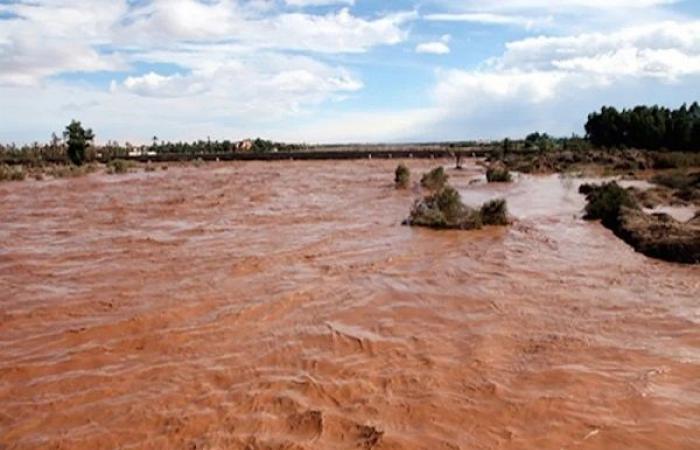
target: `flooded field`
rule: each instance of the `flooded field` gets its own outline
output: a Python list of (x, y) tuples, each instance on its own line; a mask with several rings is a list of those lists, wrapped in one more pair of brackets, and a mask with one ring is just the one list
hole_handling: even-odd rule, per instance
[[(636, 253), (600, 225), (579, 219), (585, 200), (576, 192), (580, 181), (557, 177), (520, 177), (512, 184), (469, 183), (484, 176), (474, 164), (448, 174), (468, 205), (503, 195), (516, 221), (512, 227), (468, 232), (415, 229), (401, 226), (417, 193), (392, 189), (394, 161), (352, 162), (235, 163), (120, 176), (92, 175), (78, 179), (0, 184), (0, 449), (660, 449), (700, 449), (700, 268), (655, 261)], [(416, 177), (437, 161), (406, 161)]]

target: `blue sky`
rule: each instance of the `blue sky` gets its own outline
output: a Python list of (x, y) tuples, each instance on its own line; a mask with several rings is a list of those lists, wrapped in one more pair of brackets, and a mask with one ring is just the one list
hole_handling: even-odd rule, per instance
[(469, 0), (380, 1), (376, 0), (0, 0), (0, 141), (21, 143), (45, 140), (75, 117), (94, 129), (99, 141), (148, 142), (154, 134), (166, 140), (235, 139), (258, 136), (293, 142), (394, 142), (518, 137), (537, 129), (558, 135), (580, 134), (587, 114), (606, 103), (622, 107), (643, 103), (657, 103), (674, 106), (697, 100), (700, 83), (700, 2), (688, 0), (502, 0), (498, 2)]

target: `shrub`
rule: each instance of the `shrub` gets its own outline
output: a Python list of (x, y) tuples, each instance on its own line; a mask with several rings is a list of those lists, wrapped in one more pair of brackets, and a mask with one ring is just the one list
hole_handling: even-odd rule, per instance
[(145, 167), (145, 172), (155, 172), (157, 169), (157, 167), (151, 164), (147, 164)]
[(54, 165), (49, 167), (46, 171), (47, 174), (55, 178), (71, 178), (85, 175), (94, 171), (97, 170), (97, 165), (93, 163), (81, 166), (67, 165)]
[(691, 174), (680, 171), (675, 171), (675, 172), (664, 174), (659, 174), (653, 177), (651, 181), (656, 184), (664, 186), (673, 189), (679, 189), (677, 190), (685, 189), (696, 186), (700, 187), (700, 172)]
[(396, 188), (400, 189), (404, 189), (408, 187), (410, 183), (410, 171), (405, 164), (401, 163), (397, 167), (395, 171), (395, 180), (394, 178)]
[(624, 207), (635, 209), (639, 209), (638, 203), (629, 191), (626, 190), (613, 181), (600, 186), (582, 185), (579, 192), (583, 193), (587, 192), (586, 197), (588, 203), (585, 208), (585, 214), (584, 218), (587, 220), (601, 220), (605, 226), (612, 228), (616, 228), (619, 223), (620, 210)]
[(512, 182), (512, 177), (508, 169), (505, 165), (501, 164), (494, 164), (487, 169), (486, 177), (489, 183), (498, 182)]
[(107, 164), (107, 174), (123, 174), (128, 173), (133, 166), (133, 163), (129, 161), (120, 159), (116, 159), (111, 161)]
[(484, 225), (491, 225), (504, 226), (509, 224), (507, 208), (507, 204), (505, 199), (495, 199), (483, 204), (480, 210), (481, 220)]
[(23, 181), (26, 177), (26, 172), (22, 166), (13, 166), (2, 164), (4, 165), (0, 165), (0, 181)]
[(414, 205), (409, 217), (403, 224), (414, 226), (419, 226), (440, 229), (478, 229), (485, 225), (505, 225), (509, 223), (507, 216), (507, 209), (505, 200), (496, 200), (485, 203), (479, 210), (468, 207), (462, 203), (459, 193), (452, 186), (446, 185), (441, 190), (418, 201)]
[(421, 179), (421, 184), (423, 187), (432, 191), (438, 191), (442, 189), (446, 184), (448, 180), (448, 176), (445, 172), (443, 167), (438, 167), (423, 175)]
[(652, 154), (652, 164), (655, 169), (671, 169), (689, 167), (695, 167), (700, 166), (700, 153), (670, 152), (656, 152)]

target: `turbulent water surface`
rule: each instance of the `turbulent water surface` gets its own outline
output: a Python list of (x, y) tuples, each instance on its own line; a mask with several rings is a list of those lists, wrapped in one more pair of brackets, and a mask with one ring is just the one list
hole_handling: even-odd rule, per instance
[[(506, 197), (516, 222), (512, 227), (468, 232), (439, 232), (400, 226), (418, 193), (392, 189), (394, 161), (235, 163), (120, 176), (94, 175), (78, 179), (0, 184), (0, 448), (5, 449), (538, 449), (700, 449), (700, 268), (655, 261), (638, 254), (599, 225), (579, 219), (584, 200), (577, 192), (578, 181), (556, 177), (520, 177), (516, 183), (493, 186), (480, 182), (480, 170), (472, 164), (463, 172), (448, 171), (467, 204), (501, 196)], [(408, 161), (415, 176), (438, 161)]]

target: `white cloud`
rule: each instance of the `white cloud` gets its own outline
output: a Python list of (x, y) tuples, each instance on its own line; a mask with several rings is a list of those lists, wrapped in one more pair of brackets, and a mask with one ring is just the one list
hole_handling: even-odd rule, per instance
[[(177, 97), (201, 94), (207, 90), (207, 85), (202, 81), (178, 74), (167, 76), (160, 75), (151, 71), (143, 76), (129, 77), (123, 82), (123, 86), (129, 91), (143, 96), (164, 97)], [(117, 82), (111, 83), (111, 91), (116, 92), (118, 88)]]
[(44, 77), (67, 71), (84, 71), (117, 70), (125, 67), (125, 61), (118, 55), (102, 54), (94, 47), (108, 42), (108, 38), (103, 36), (102, 29), (111, 27), (114, 18), (124, 13), (125, 9), (119, 2), (98, 0), (87, 4), (67, 1), (44, 4), (40, 2), (13, 3), (4, 7), (5, 11), (17, 15), (17, 18), (0, 20), (0, 83), (27, 85), (35, 85)]
[(494, 68), (502, 70), (514, 69), (535, 71), (540, 70), (555, 70), (588, 73), (594, 75), (625, 76), (649, 76), (670, 80), (679, 76), (697, 73), (700, 54), (700, 20), (686, 23), (666, 22), (627, 28), (611, 33), (583, 33), (578, 35), (562, 37), (541, 37), (524, 39), (506, 44), (506, 54), (490, 63)]
[(507, 11), (519, 10), (521, 11), (528, 10), (543, 9), (555, 11), (559, 11), (576, 8), (585, 9), (611, 10), (628, 9), (641, 9), (678, 3), (681, 0), (559, 0), (555, 3), (550, 0), (501, 0), (497, 2), (490, 2), (486, 8), (483, 1), (477, 0), (468, 0), (460, 3), (460, 6), (465, 9), (483, 9)]
[(523, 27), (527, 29), (530, 29), (553, 23), (554, 19), (553, 16), (541, 17), (531, 17), (512, 15), (472, 12), (474, 13), (443, 13), (427, 14), (424, 18), (430, 21), (457, 22), (465, 22), (486, 24), (495, 25), (511, 25)]
[(340, 4), (354, 5), (356, 0), (285, 0), (285, 3), (290, 6), (302, 7), (313, 6), (322, 6)]
[(357, 77), (344, 68), (321, 63), (309, 57), (266, 53), (233, 54), (226, 53), (225, 46), (218, 55), (211, 51), (200, 56), (207, 63), (195, 64), (191, 73), (183, 74), (165, 75), (154, 73), (128, 78), (122, 83), (114, 82), (111, 90), (115, 96), (136, 96), (148, 98), (171, 99), (171, 103), (188, 103), (200, 106), (208, 112), (200, 112), (203, 118), (209, 115), (234, 119), (254, 115), (281, 119), (303, 113), (314, 106), (328, 100), (337, 100), (350, 93), (360, 90), (364, 85)]
[[(193, 0), (155, 0), (132, 7), (126, 0), (98, 0), (86, 3), (78, 0), (37, 1), (7, 4), (2, 10), (17, 17), (2, 20), (0, 31), (0, 84), (36, 84), (47, 77), (65, 72), (125, 69), (135, 54), (143, 55), (154, 50), (169, 52), (172, 57), (184, 45), (201, 45), (200, 50), (226, 42), (249, 51), (264, 49), (277, 51), (300, 50), (322, 53), (360, 53), (379, 45), (394, 45), (404, 40), (407, 34), (402, 25), (416, 16), (414, 12), (389, 14), (370, 19), (354, 16), (347, 8), (321, 15), (298, 13), (274, 13), (251, 3), (226, 0), (204, 2)], [(176, 57), (167, 63), (181, 64)], [(100, 48), (109, 45), (109, 53)]]
[(475, 131), (470, 137), (518, 135), (539, 128), (555, 133), (581, 129), (587, 113), (605, 104), (624, 105), (691, 101), (698, 90), (694, 87), (700, 79), (700, 22), (665, 22), (657, 24), (626, 28), (612, 33), (585, 33), (573, 36), (529, 38), (507, 44), (505, 53), (476, 70), (439, 70), (432, 100), (443, 110), (441, 124), (447, 129), (458, 120)]
[(610, 31), (622, 27), (666, 20), (682, 20), (683, 16), (670, 7), (681, 0), (561, 0), (556, 2), (548, 0), (508, 0), (485, 2), (478, 0), (468, 0), (457, 2), (445, 0), (431, 0), (437, 8), (424, 16), (427, 20), (436, 21), (466, 22), (500, 26), (517, 26), (529, 30), (546, 29), (555, 31), (559, 34), (579, 33), (594, 29)]
[(360, 53), (379, 45), (393, 45), (405, 40), (406, 33), (400, 26), (415, 17), (415, 12), (393, 13), (374, 19), (367, 19), (355, 16), (347, 8), (321, 15), (298, 13), (269, 14), (261, 16), (256, 12), (245, 9), (234, 2), (222, 0), (211, 4), (201, 3), (194, 0), (158, 0), (129, 12), (127, 26), (119, 30), (117, 38), (122, 45), (148, 46), (152, 42), (165, 40), (166, 44), (180, 41), (206, 43), (226, 41), (234, 42), (253, 48), (262, 48), (284, 50), (303, 50), (325, 53)]
[(450, 48), (446, 43), (442, 42), (428, 42), (426, 43), (422, 43), (417, 45), (416, 50), (417, 53), (429, 54), (442, 55), (450, 53)]

